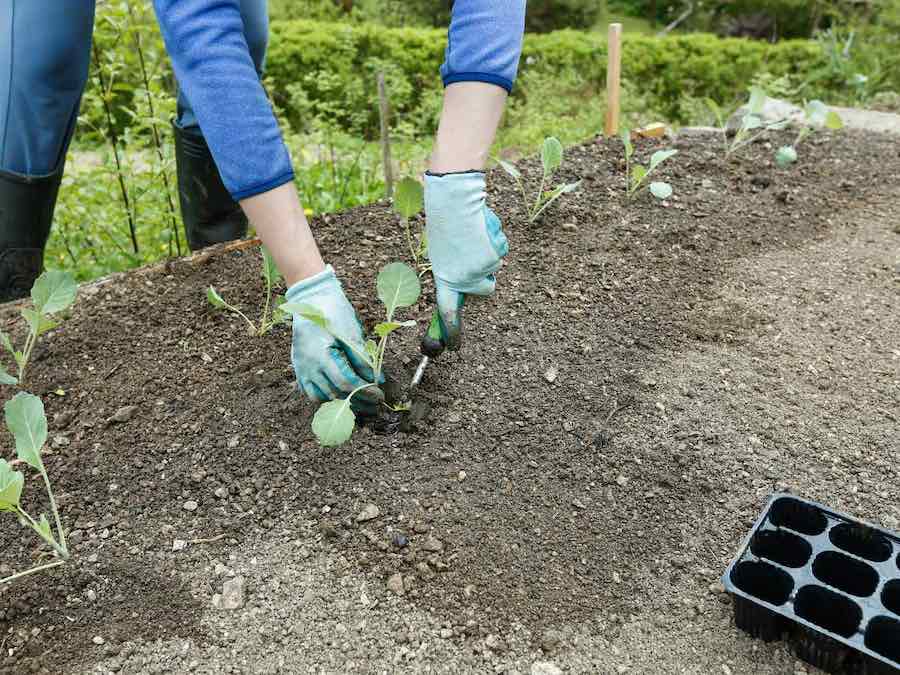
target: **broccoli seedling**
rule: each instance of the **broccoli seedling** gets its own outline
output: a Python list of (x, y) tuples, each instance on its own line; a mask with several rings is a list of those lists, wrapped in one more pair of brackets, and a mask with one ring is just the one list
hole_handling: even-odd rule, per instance
[(37, 520), (22, 507), (21, 496), (24, 484), (24, 474), (15, 469), (4, 459), (0, 459), (0, 512), (9, 512), (15, 514), (20, 524), (32, 530), (53, 549), (56, 560), (15, 573), (0, 580), (0, 584), (43, 570), (63, 564), (70, 558), (64, 531), (51, 485), (41, 454), (47, 439), (48, 429), (43, 403), (39, 397), (21, 391), (4, 405), (6, 425), (14, 437), (18, 460), (37, 470), (43, 479), (55, 525), (55, 535), (46, 514), (41, 514)]
[(648, 185), (644, 185), (645, 180), (664, 162), (676, 154), (678, 149), (658, 150), (651, 155), (648, 167), (633, 162), (634, 149), (631, 139), (631, 130), (625, 126), (620, 132), (620, 137), (623, 143), (626, 166), (625, 184), (627, 197), (633, 198), (646, 186), (652, 195), (660, 201), (672, 196), (673, 190), (669, 183), (660, 181), (652, 182)]
[[(412, 268), (404, 263), (395, 262), (387, 265), (381, 270), (377, 278), (377, 293), (385, 308), (385, 321), (377, 324), (374, 328), (378, 341), (368, 339), (362, 349), (355, 346), (354, 341), (336, 332), (325, 315), (316, 308), (303, 303), (287, 303), (282, 306), (282, 310), (305, 318), (329, 333), (351, 350), (372, 369), (375, 383), (379, 381), (383, 368), (384, 359), (389, 336), (395, 331), (403, 327), (411, 327), (416, 325), (414, 320), (398, 322), (393, 319), (396, 309), (414, 305), (420, 296), (421, 288), (418, 276)], [(378, 386), (373, 383), (361, 386), (350, 393), (346, 398), (323, 403), (315, 413), (312, 423), (313, 432), (322, 446), (337, 446), (347, 441), (352, 434), (357, 419), (350, 405), (352, 397), (365, 388)]]
[(739, 125), (730, 141), (728, 131), (728, 117), (716, 102), (709, 98), (705, 100), (707, 107), (711, 110), (715, 117), (723, 139), (725, 158), (730, 157), (769, 131), (781, 130), (788, 126), (789, 120), (779, 120), (772, 122), (764, 122), (761, 116), (762, 109), (767, 97), (766, 93), (761, 87), (755, 86), (750, 88), (749, 99)]
[(825, 104), (819, 100), (811, 100), (804, 107), (804, 122), (792, 144), (780, 147), (775, 154), (775, 160), (777, 165), (782, 168), (788, 166), (796, 161), (798, 157), (796, 149), (799, 144), (820, 126), (833, 130), (843, 129), (843, 121), (837, 112), (828, 110)]
[(255, 336), (263, 336), (276, 325), (280, 323), (287, 323), (290, 319), (290, 314), (282, 310), (285, 300), (283, 296), (273, 296), (273, 287), (280, 280), (281, 276), (270, 253), (265, 247), (261, 247), (262, 255), (262, 264), (261, 275), (266, 285), (264, 305), (258, 326), (254, 324), (241, 310), (225, 301), (213, 286), (209, 286), (206, 294), (209, 304), (215, 309), (222, 309), (230, 312), (242, 318), (248, 324), (248, 334)]
[(420, 276), (431, 267), (423, 261), (427, 258), (427, 237), (424, 229), (418, 234), (418, 243), (413, 236), (410, 225), (409, 220), (424, 208), (424, 191), (422, 185), (413, 178), (407, 177), (398, 182), (394, 191), (393, 203), (394, 209), (399, 217), (404, 228), (406, 238), (412, 260), (419, 272)]
[(15, 377), (9, 373), (0, 364), (0, 384), (14, 385), (24, 383), (28, 364), (39, 337), (58, 325), (51, 317), (73, 305), (77, 291), (77, 285), (73, 276), (67, 272), (56, 270), (48, 270), (41, 274), (35, 282), (31, 290), (32, 308), (22, 308), (21, 314), (29, 326), (29, 331), (21, 349), (16, 349), (8, 335), (0, 330), (0, 341), (13, 358), (18, 366), (18, 373)]
[(550, 205), (563, 195), (575, 191), (580, 185), (580, 180), (573, 183), (561, 184), (550, 190), (544, 191), (545, 187), (562, 164), (563, 158), (563, 148), (559, 140), (554, 137), (547, 137), (544, 141), (541, 152), (542, 170), (542, 177), (537, 194), (533, 202), (528, 196), (523, 181), (521, 173), (512, 163), (498, 158), (496, 160), (503, 170), (514, 179), (521, 193), (528, 217), (530, 222), (535, 222)]

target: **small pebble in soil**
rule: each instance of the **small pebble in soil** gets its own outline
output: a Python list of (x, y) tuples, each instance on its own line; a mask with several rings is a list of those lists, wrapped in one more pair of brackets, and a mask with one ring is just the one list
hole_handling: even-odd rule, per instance
[(184, 550), (187, 546), (187, 541), (179, 539), (174, 539), (172, 546), (172, 551), (179, 551)]
[(198, 507), (198, 503), (193, 500), (188, 500), (183, 503), (183, 509), (190, 512), (196, 511)]
[(409, 541), (408, 537), (403, 534), (398, 532), (393, 534), (392, 539), (392, 543), (395, 547), (400, 549), (404, 548), (408, 545)]
[(380, 514), (380, 510), (377, 505), (370, 503), (365, 505), (360, 513), (356, 517), (357, 522), (367, 522), (377, 518)]
[(123, 406), (116, 411), (108, 421), (110, 423), (123, 423), (131, 420), (137, 410), (137, 406), (132, 405), (130, 406)]
[(438, 539), (433, 537), (429, 537), (422, 545), (423, 550), (430, 552), (439, 552), (443, 550), (444, 546), (442, 542)]
[(460, 470), (458, 474), (458, 479), (461, 483), (463, 481), (467, 478), (467, 474), (464, 470)]
[(92, 642), (96, 645), (103, 645), (105, 642), (104, 638), (100, 636), (95, 636), (92, 638)]
[(541, 648), (546, 652), (550, 652), (558, 648), (562, 642), (562, 634), (556, 630), (550, 629), (545, 631), (542, 637), (541, 644)]
[(244, 606), (245, 598), (245, 579), (241, 575), (224, 581), (222, 593), (213, 596), (213, 604), (217, 609), (228, 610), (233, 610), (238, 609)]
[(628, 478), (623, 475), (619, 475), (616, 479), (616, 481), (615, 481), (619, 486), (624, 487), (626, 486), (628, 482)]
[(549, 383), (554, 383), (557, 378), (558, 374), (558, 368), (555, 366), (551, 366), (544, 374), (545, 380)]
[(228, 494), (228, 489), (225, 487), (218, 487), (214, 492), (215, 497), (220, 498), (218, 499), (223, 499), (227, 498)]
[(554, 663), (547, 661), (538, 661), (531, 665), (530, 675), (562, 675), (562, 670)]
[(399, 596), (404, 594), (404, 584), (402, 575), (399, 573), (395, 573), (388, 578), (387, 585), (388, 590)]
[(456, 412), (452, 412), (448, 414), (448, 420), (451, 424), (455, 424), (461, 422), (461, 417), (460, 413)]

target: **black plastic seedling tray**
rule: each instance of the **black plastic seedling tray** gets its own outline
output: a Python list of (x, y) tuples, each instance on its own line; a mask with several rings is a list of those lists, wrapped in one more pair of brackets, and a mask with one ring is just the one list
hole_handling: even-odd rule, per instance
[(800, 658), (828, 672), (870, 675), (900, 672), (900, 535), (833, 511), (822, 505), (787, 494), (774, 494), (723, 576), (723, 585), (733, 595), (736, 627), (767, 642), (788, 636)]

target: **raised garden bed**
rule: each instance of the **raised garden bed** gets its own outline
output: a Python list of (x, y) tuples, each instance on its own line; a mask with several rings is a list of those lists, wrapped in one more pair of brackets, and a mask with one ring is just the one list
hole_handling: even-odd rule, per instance
[[(725, 164), (713, 138), (686, 139), (662, 172), (678, 196), (663, 206), (648, 197), (626, 202), (618, 140), (569, 149), (560, 180), (583, 180), (580, 192), (566, 196), (536, 224), (526, 225), (519, 193), (500, 171), (492, 173), (490, 203), (506, 224), (512, 251), (493, 300), (469, 305), (463, 350), (430, 366), (421, 390), (434, 412), (415, 432), (381, 436), (363, 428), (341, 449), (319, 449), (310, 432), (311, 409), (292, 389), (287, 327), (251, 340), (239, 319), (209, 311), (203, 291), (211, 282), (236, 305), (255, 306), (261, 294), (258, 252), (252, 249), (127, 275), (82, 291), (71, 317), (39, 346), (28, 389), (43, 397), (52, 426), (48, 457), (76, 562), (0, 591), (1, 672), (185, 672), (295, 672), (409, 668), (479, 672), (504, 667), (526, 670), (543, 657), (578, 672), (672, 671), (793, 673), (794, 658), (780, 646), (759, 646), (731, 626), (731, 607), (715, 580), (774, 485), (896, 527), (898, 369), (896, 189), (887, 178), (900, 174), (895, 140), (849, 132), (812, 138), (798, 164), (784, 171), (771, 166), (772, 149), (754, 145), (747, 158)], [(368, 326), (375, 320), (375, 273), (406, 250), (402, 231), (385, 205), (317, 219), (313, 229)], [(35, 551), (13, 523), (1, 521), (0, 564), (10, 568), (32, 561)], [(214, 609), (227, 568), (247, 580), (243, 610)], [(417, 336), (407, 331), (392, 346), (393, 368), (409, 376), (418, 361)], [(431, 308), (428, 285), (413, 313), (423, 327)], [(12, 309), (3, 311), (3, 330), (21, 331)], [(524, 163), (526, 176), (537, 176), (538, 164)]]

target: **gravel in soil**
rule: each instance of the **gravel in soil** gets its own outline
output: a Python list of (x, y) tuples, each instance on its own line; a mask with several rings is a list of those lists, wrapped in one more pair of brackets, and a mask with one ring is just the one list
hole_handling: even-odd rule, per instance
[[(209, 310), (203, 291), (212, 282), (229, 301), (252, 313), (260, 306), (259, 253), (251, 249), (127, 274), (83, 289), (71, 316), (39, 345), (27, 388), (45, 399), (53, 442), (46, 458), (75, 552), (74, 563), (0, 590), (0, 672), (364, 672), (403, 669), (438, 672), (805, 672), (783, 645), (755, 643), (736, 632), (717, 579), (772, 489), (790, 490), (892, 528), (898, 528), (897, 480), (900, 353), (897, 191), (885, 178), (900, 173), (896, 142), (881, 136), (847, 132), (817, 135), (804, 144), (799, 164), (782, 171), (771, 164), (772, 145), (755, 144), (745, 159), (723, 162), (715, 138), (686, 138), (660, 175), (674, 184), (677, 195), (661, 205), (645, 194), (630, 203), (622, 195), (622, 160), (617, 141), (591, 143), (568, 150), (559, 180), (584, 180), (537, 224), (527, 225), (516, 187), (499, 171), (491, 175), (490, 203), (504, 221), (512, 249), (493, 298), (467, 305), (464, 348), (430, 365), (420, 392), (432, 412), (411, 431), (382, 436), (364, 427), (341, 449), (320, 449), (309, 431), (313, 409), (296, 394), (289, 362), (289, 327), (277, 327), (264, 338), (248, 338), (242, 320)], [(317, 219), (313, 229), (368, 327), (378, 319), (374, 275), (406, 250), (402, 230), (384, 204)], [(35, 561), (40, 552), (8, 516), (0, 525), (0, 575)], [(409, 330), (393, 344), (389, 358), (398, 379), (410, 377), (417, 362), (417, 334)], [(407, 313), (424, 326), (431, 308), (428, 283), (420, 303)], [(0, 314), (3, 329), (22, 337), (13, 307)], [(29, 508), (44, 509), (37, 480), (27, 482)], [(532, 184), (541, 168), (533, 161), (521, 167)]]

